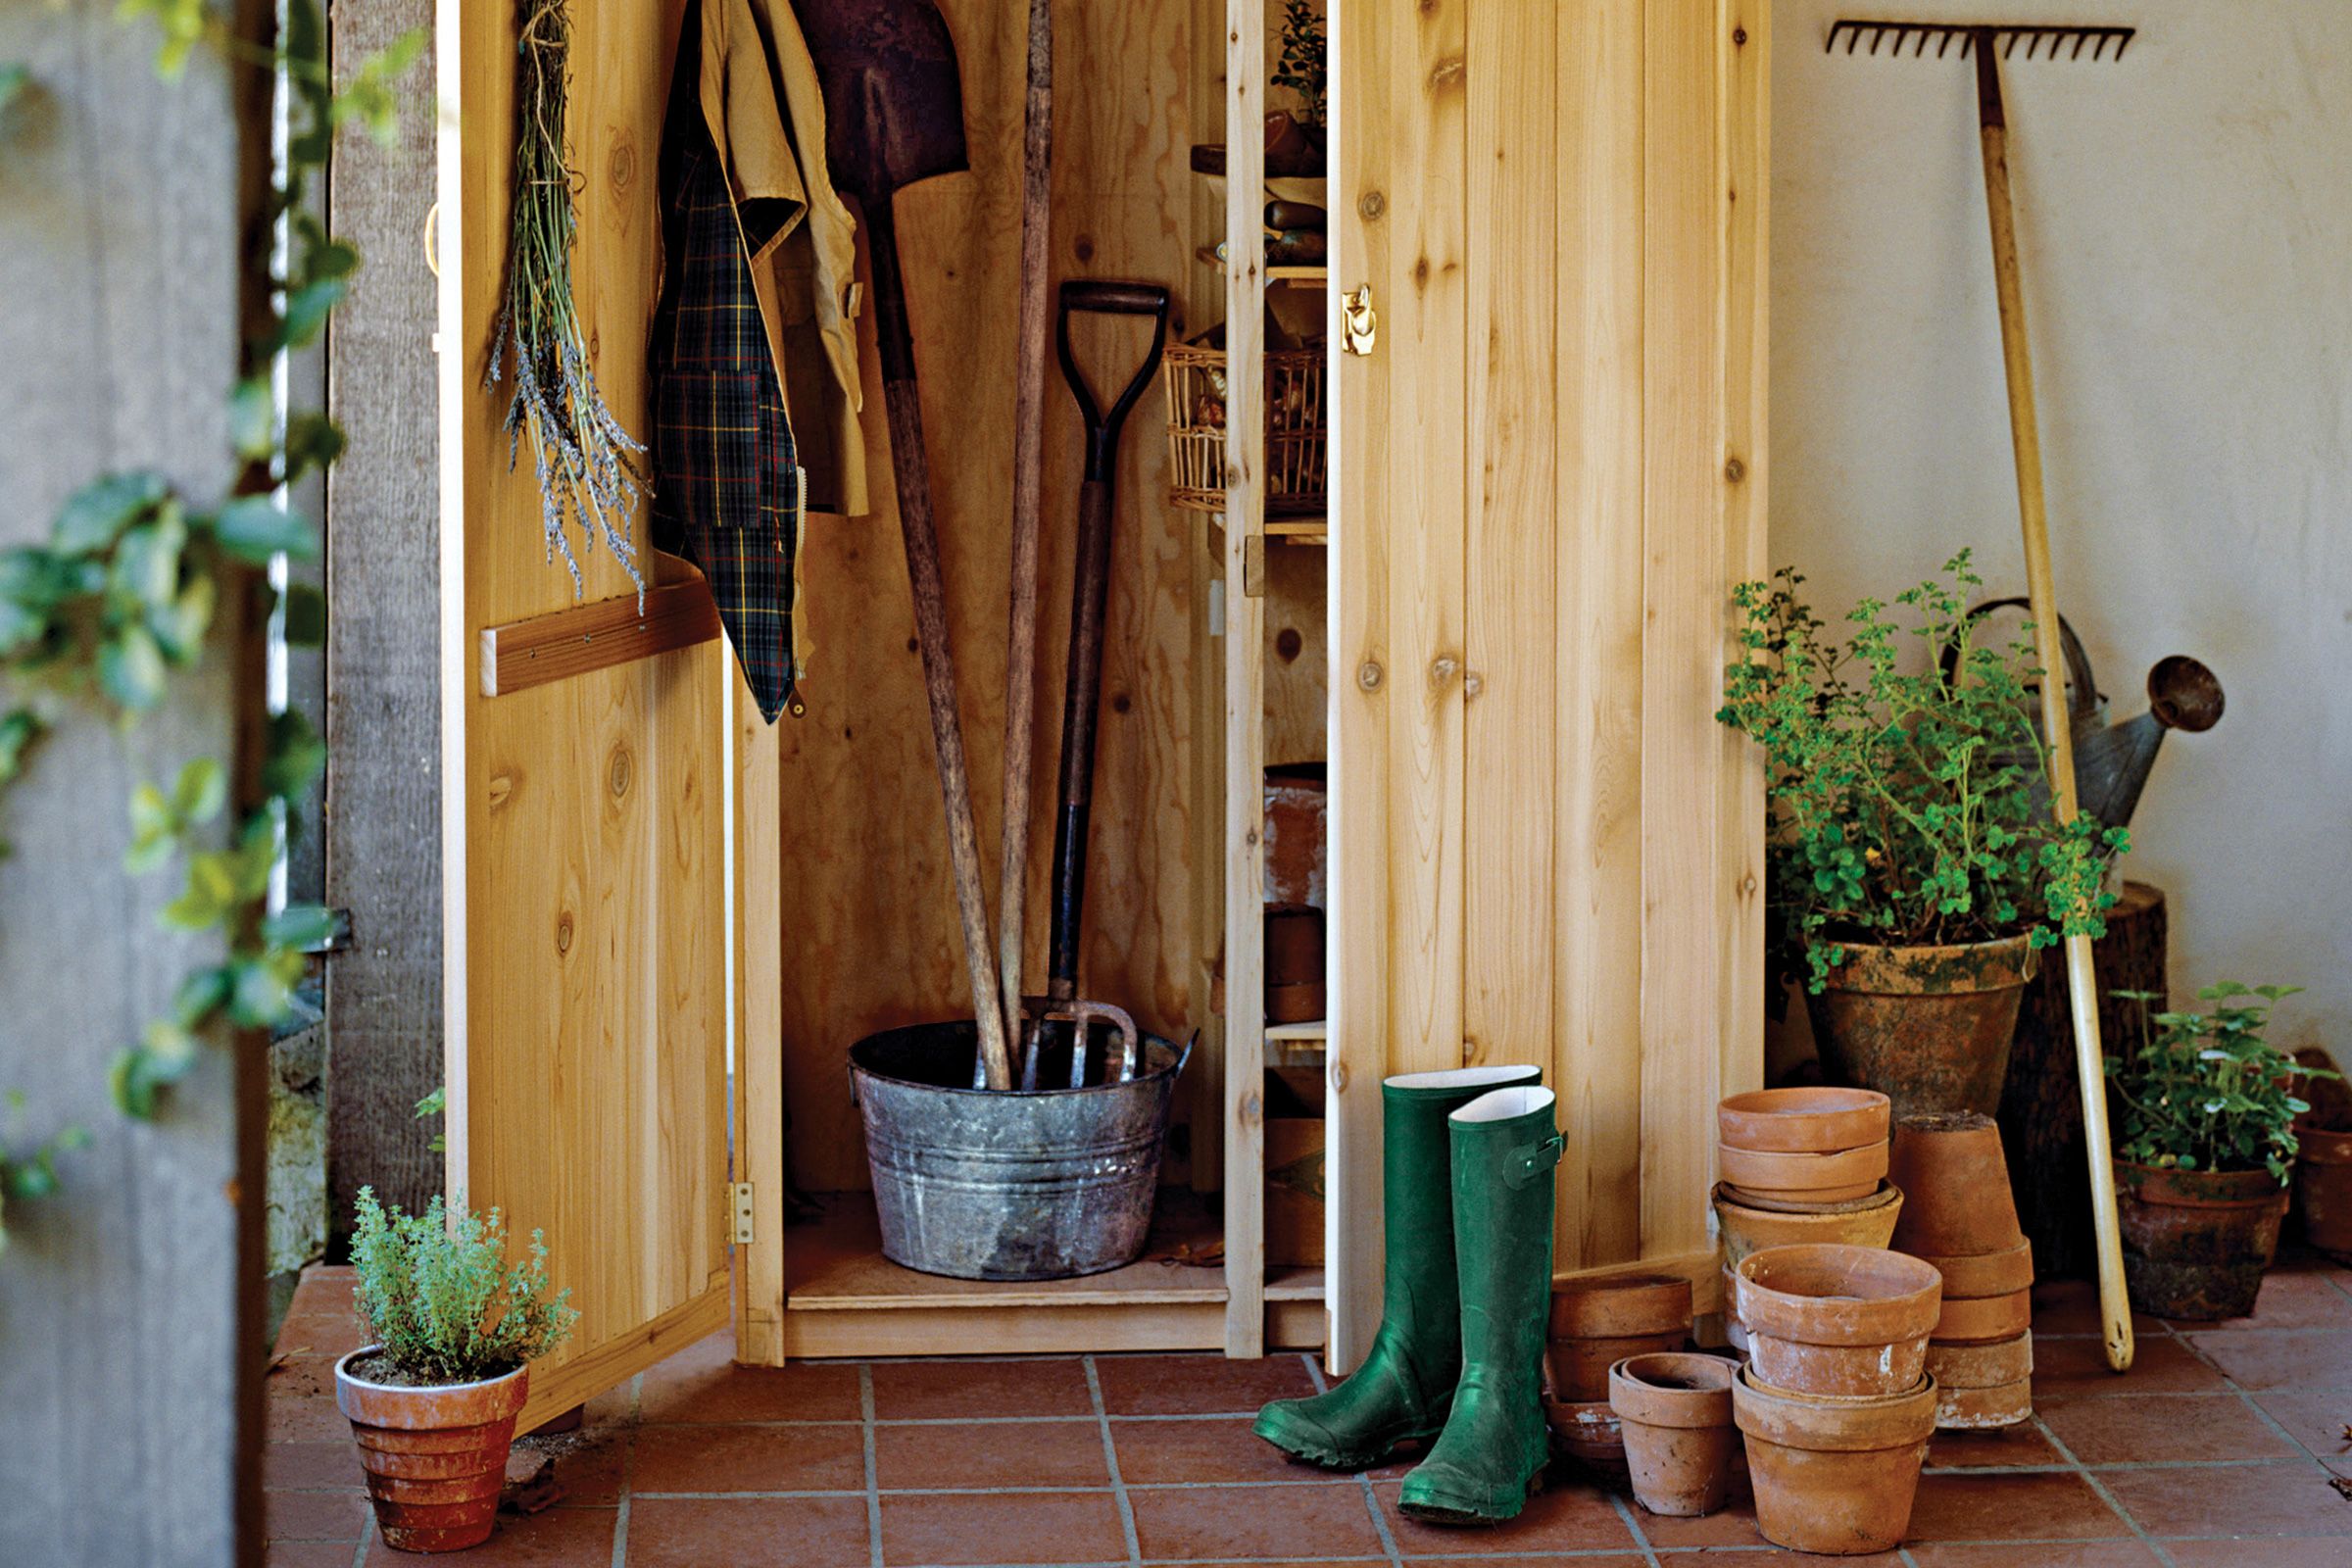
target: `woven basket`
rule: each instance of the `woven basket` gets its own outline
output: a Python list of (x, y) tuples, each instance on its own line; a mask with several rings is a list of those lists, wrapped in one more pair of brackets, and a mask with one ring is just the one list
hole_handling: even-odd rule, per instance
[[(1267, 470), (1266, 509), (1269, 515), (1314, 515), (1326, 512), (1328, 437), (1324, 351), (1316, 349), (1266, 352)], [(1226, 382), (1224, 350), (1177, 344), (1165, 351), (1162, 379), (1167, 395), (1171, 468), (1170, 501), (1181, 509), (1222, 514), (1226, 505), (1225, 441)]]

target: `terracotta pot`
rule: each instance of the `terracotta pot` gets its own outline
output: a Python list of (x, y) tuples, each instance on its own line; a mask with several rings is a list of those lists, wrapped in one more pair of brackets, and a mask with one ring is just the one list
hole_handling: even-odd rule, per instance
[(1987, 1115), (1953, 1113), (1897, 1118), (1889, 1148), (1890, 1178), (1907, 1194), (1904, 1211), (1893, 1235), (1892, 1247), (1916, 1256), (1978, 1256), (2013, 1249), (2024, 1240), (2019, 1225), (1997, 1124)]
[(2295, 1174), (2295, 1199), (2301, 1212), (2305, 1239), (2314, 1247), (2340, 1260), (2352, 1258), (2352, 1131), (2298, 1126), (2299, 1151)]
[(1723, 1181), (1740, 1193), (1790, 1200), (1827, 1202), (1862, 1200), (1874, 1195), (1887, 1171), (1887, 1146), (1883, 1142), (1825, 1153), (1744, 1150), (1724, 1146), (1718, 1149), (1719, 1173)]
[(1888, 1095), (1896, 1118), (1923, 1111), (1969, 1110), (1989, 1114), (1997, 1110), (2024, 987), (2036, 966), (2036, 956), (2024, 936), (1985, 944), (1902, 948), (1844, 942), (1845, 961), (1832, 971), (1823, 993), (1807, 995), (1808, 1010), (1824, 1072), (1834, 1083), (1876, 1090)]
[(1743, 1435), (1759, 1528), (1769, 1543), (1796, 1550), (1842, 1555), (1886, 1551), (1899, 1545), (1907, 1530), (1920, 1472), (1934, 1427), (1937, 1390), (1924, 1376), (1915, 1388), (1881, 1399), (1824, 1402), (1758, 1388), (1750, 1368), (1734, 1385), (1735, 1420)]
[(1727, 1272), (1754, 1251), (1773, 1247), (1825, 1243), (1883, 1249), (1888, 1245), (1906, 1198), (1899, 1189), (1885, 1185), (1871, 1199), (1821, 1207), (1819, 1211), (1787, 1211), (1746, 1202), (1720, 1185), (1713, 1194), (1721, 1254)]
[(1718, 1107), (1719, 1143), (1726, 1148), (1801, 1152), (1828, 1152), (1886, 1143), (1891, 1125), (1890, 1101), (1876, 1091), (1817, 1086), (1752, 1091), (1723, 1099)]
[(1672, 1517), (1697, 1517), (1722, 1506), (1729, 1489), (1735, 1434), (1731, 1389), (1739, 1364), (1725, 1357), (1690, 1353), (1664, 1353), (1632, 1357), (1614, 1364), (1610, 1372), (1610, 1404), (1620, 1423), (1631, 1487), (1638, 1501), (1649, 1512)]
[(1688, 1278), (1652, 1275), (1571, 1283), (1554, 1290), (1551, 1301), (1546, 1357), (1556, 1397), (1572, 1403), (1605, 1403), (1609, 1395), (1608, 1369), (1615, 1361), (1634, 1355), (1682, 1349), (1691, 1326), (1691, 1289)]
[(1750, 1348), (1744, 1325), (1738, 1315), (1736, 1280), (1732, 1268), (1727, 1266), (1722, 1271), (1722, 1303), (1721, 1314), (1726, 1340), (1733, 1348), (1745, 1355)]
[(2030, 1288), (2002, 1296), (1974, 1298), (1944, 1298), (1933, 1338), (1941, 1342), (1963, 1344), (1988, 1343), (2009, 1340), (2030, 1331), (2032, 1316)]
[(449, 1386), (407, 1388), (366, 1381), (354, 1376), (350, 1368), (381, 1348), (372, 1345), (343, 1355), (335, 1365), (337, 1405), (351, 1422), (379, 1529), (387, 1546), (416, 1552), (458, 1551), (482, 1544), (492, 1533), (516, 1418), (527, 1396), (528, 1366), (495, 1379)]
[(2211, 1172), (2163, 1169), (2118, 1161), (2114, 1162), (2127, 1282), (2132, 1306), (2154, 1316), (2204, 1321), (2246, 1315), (2252, 1311), (2263, 1276), (2275, 1256), (2279, 1229), (2288, 1205), (2288, 1193), (2266, 1170)]
[(1941, 1279), (1930, 1265), (1900, 1253), (1848, 1246), (1821, 1245), (1770, 1248), (1744, 1258), (1734, 1271), (1738, 1309), (1748, 1338), (1750, 1361), (1758, 1380), (1776, 1389), (1805, 1396), (1885, 1396), (1900, 1394), (1921, 1381), (1928, 1339), (1937, 1323)]
[(1926, 1355), (1926, 1370), (1945, 1390), (1998, 1387), (2029, 1378), (2033, 1369), (2032, 1336), (2030, 1332), (2013, 1339), (1980, 1344), (1954, 1344), (1932, 1340)]
[[(1735, 1188), (1727, 1183), (1719, 1184), (1715, 1192), (1748, 1208), (1774, 1213), (1804, 1215), (1844, 1214), (1871, 1211), (1891, 1203), (1900, 1204), (1902, 1194), (1889, 1183), (1882, 1181), (1872, 1193), (1862, 1197), (1832, 1201), (1805, 1201), (1784, 1199), (1769, 1194), (1759, 1195)], [(1893, 1216), (1890, 1210), (1887, 1219), (1891, 1226)]]
[(1630, 1485), (1630, 1473), (1621, 1421), (1605, 1398), (1598, 1401), (1573, 1401), (1545, 1398), (1546, 1420), (1563, 1452), (1592, 1478), (1608, 1489), (1622, 1491)]
[(1995, 1430), (2017, 1425), (2032, 1418), (2031, 1379), (2022, 1379), (2013, 1383), (1984, 1389), (1947, 1389), (1939, 1387), (1936, 1410), (1936, 1425), (1938, 1430), (1957, 1431)]
[(2022, 1239), (2016, 1246), (1991, 1252), (1973, 1255), (1915, 1254), (1937, 1269), (1943, 1277), (1943, 1296), (1947, 1306), (1955, 1299), (1977, 1299), (2010, 1295), (2030, 1290), (2034, 1278), (2031, 1243)]

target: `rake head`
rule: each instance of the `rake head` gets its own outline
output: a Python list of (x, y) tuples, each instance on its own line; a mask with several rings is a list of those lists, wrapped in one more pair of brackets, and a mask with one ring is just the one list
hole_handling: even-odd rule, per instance
[(1859, 48), (1876, 57), (1884, 43), (1891, 59), (1908, 51), (1915, 59), (1924, 55), (1932, 43), (1936, 57), (1966, 58), (1980, 41), (1989, 50), (1999, 44), (2001, 60), (2012, 59), (2021, 40), (2026, 44), (2026, 59), (2079, 60), (2087, 46), (2093, 60), (2121, 60), (2136, 29), (2131, 26), (1996, 24), (1925, 23), (1841, 18), (1829, 30), (1826, 49), (1835, 53), (1842, 35), (1849, 56)]

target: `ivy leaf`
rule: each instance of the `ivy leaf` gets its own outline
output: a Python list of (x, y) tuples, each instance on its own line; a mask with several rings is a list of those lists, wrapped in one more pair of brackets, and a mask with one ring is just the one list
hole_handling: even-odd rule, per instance
[(274, 336), (273, 346), (280, 349), (302, 348), (315, 341), (331, 312), (344, 298), (348, 291), (348, 280), (341, 276), (329, 276), (315, 280), (291, 291), (286, 296), (281, 323)]
[(264, 939), (275, 947), (299, 951), (321, 949), (336, 935), (336, 920), (332, 910), (319, 905), (290, 905), (278, 914), (269, 917), (261, 927)]
[[(291, 1007), (292, 980), (269, 959), (252, 959), (233, 965), (228, 1013), (238, 1024), (260, 1028), (271, 1027), (282, 1021)], [(295, 956), (298, 973), (300, 959)]]
[(324, 468), (340, 457), (346, 445), (344, 433), (332, 419), (322, 413), (299, 414), (289, 420), (285, 438), (286, 474), (290, 479), (314, 468)]
[(308, 583), (293, 583), (288, 586), (281, 602), (283, 610), (282, 627), (284, 639), (290, 647), (315, 648), (325, 645), (327, 603), (323, 594)]
[(194, 1031), (227, 1001), (231, 986), (230, 970), (220, 966), (209, 966), (193, 971), (182, 979), (174, 994), (172, 1009), (172, 1018), (182, 1029)]
[(181, 555), (188, 532), (175, 508), (164, 508), (156, 520), (129, 527), (118, 539), (110, 577), (112, 588), (148, 612), (169, 608), (177, 596)]
[(301, 712), (291, 710), (269, 719), (265, 761), (261, 773), (261, 787), (267, 796), (288, 800), (298, 799), (324, 767), (327, 747)]
[(147, 470), (104, 476), (81, 488), (66, 501), (53, 526), (52, 547), (65, 554), (86, 555), (105, 550), (142, 514), (162, 501), (169, 491), (161, 476)]
[(255, 565), (266, 565), (280, 552), (299, 560), (312, 560), (317, 554), (317, 538), (307, 519), (289, 511), (281, 510), (270, 495), (237, 496), (222, 507), (214, 521), (214, 532), (224, 552)]
[(270, 456), (275, 436), (276, 413), (273, 387), (269, 376), (258, 374), (241, 379), (232, 391), (229, 402), (229, 422), (231, 443), (239, 457), (250, 463), (262, 462)]
[(183, 666), (194, 662), (199, 656), (217, 604), (216, 580), (209, 574), (192, 575), (172, 601), (148, 612), (147, 623), (169, 661)]
[(171, 800), (171, 808), (182, 823), (204, 823), (216, 817), (227, 803), (227, 784), (225, 772), (219, 760), (209, 757), (198, 757), (184, 764), (175, 782)]
[(220, 923), (238, 902), (238, 882), (229, 853), (214, 851), (190, 857), (183, 893), (163, 908), (160, 917), (168, 927), (192, 932), (208, 930)]
[(128, 711), (143, 712), (155, 707), (163, 698), (167, 677), (167, 663), (158, 640), (142, 623), (120, 627), (106, 639), (99, 652), (99, 674), (102, 687), (117, 704)]

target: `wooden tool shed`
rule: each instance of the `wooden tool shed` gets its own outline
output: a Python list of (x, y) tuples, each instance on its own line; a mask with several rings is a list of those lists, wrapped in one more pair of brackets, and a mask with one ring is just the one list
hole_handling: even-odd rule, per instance
[[(1149, 397), (1124, 444), (1097, 788), (1085, 984), (1171, 1037), (1199, 1032), (1152, 1255), (1118, 1273), (1035, 1287), (936, 1280), (880, 1259), (845, 1062), (849, 1043), (879, 1028), (968, 1012), (868, 327), (869, 517), (811, 519), (806, 544), (807, 713), (760, 723), (692, 573), (674, 566), (642, 612), (609, 557), (589, 557), (587, 603), (543, 556), (532, 473), (509, 470), (501, 392), (481, 385), (507, 242), (515, 19), (508, 0), (441, 0), (439, 213), (450, 1187), (545, 1236), (584, 1320), (572, 1343), (535, 1373), (530, 1422), (733, 1320), (739, 1357), (1320, 1345), (1351, 1366), (1379, 1317), (1379, 1078), (1392, 1071), (1533, 1058), (1561, 1095), (1560, 1270), (1673, 1267), (1715, 1289), (1707, 1227), (1713, 1101), (1761, 1077), (1761, 782), (1712, 713), (1731, 640), (1728, 585), (1762, 568), (1766, 14), (1747, 0), (1333, 0), (1330, 269), (1272, 282), (1323, 302), (1332, 355), (1328, 514), (1267, 525), (1259, 376), (1266, 296), (1258, 151), (1269, 63), (1265, 0), (1058, 6), (1054, 270), (1168, 283), (1185, 339), (1223, 319), (1232, 372), (1224, 514), (1176, 510)], [(1006, 0), (940, 0), (961, 59), (973, 170), (902, 192), (898, 204), (983, 842), (994, 843), (1005, 621), (1023, 18)], [(629, 427), (644, 430), (645, 346), (660, 267), (654, 173), (680, 5), (639, 1), (576, 8), (570, 128), (581, 223), (573, 273), (599, 381)], [(1274, 1048), (1326, 1070), (1327, 1263), (1266, 1263), (1260, 925), (1263, 766), (1324, 759), (1331, 798), (1330, 1017)], [(1050, 384), (1040, 757), (1052, 756), (1078, 464), (1076, 418)], [(1365, 354), (1341, 353), (1340, 297), (1367, 303), (1378, 324)], [(826, 1196), (817, 1222), (785, 1224), (793, 1185)], [(1193, 143), (1228, 145), (1221, 182), (1193, 172)]]

